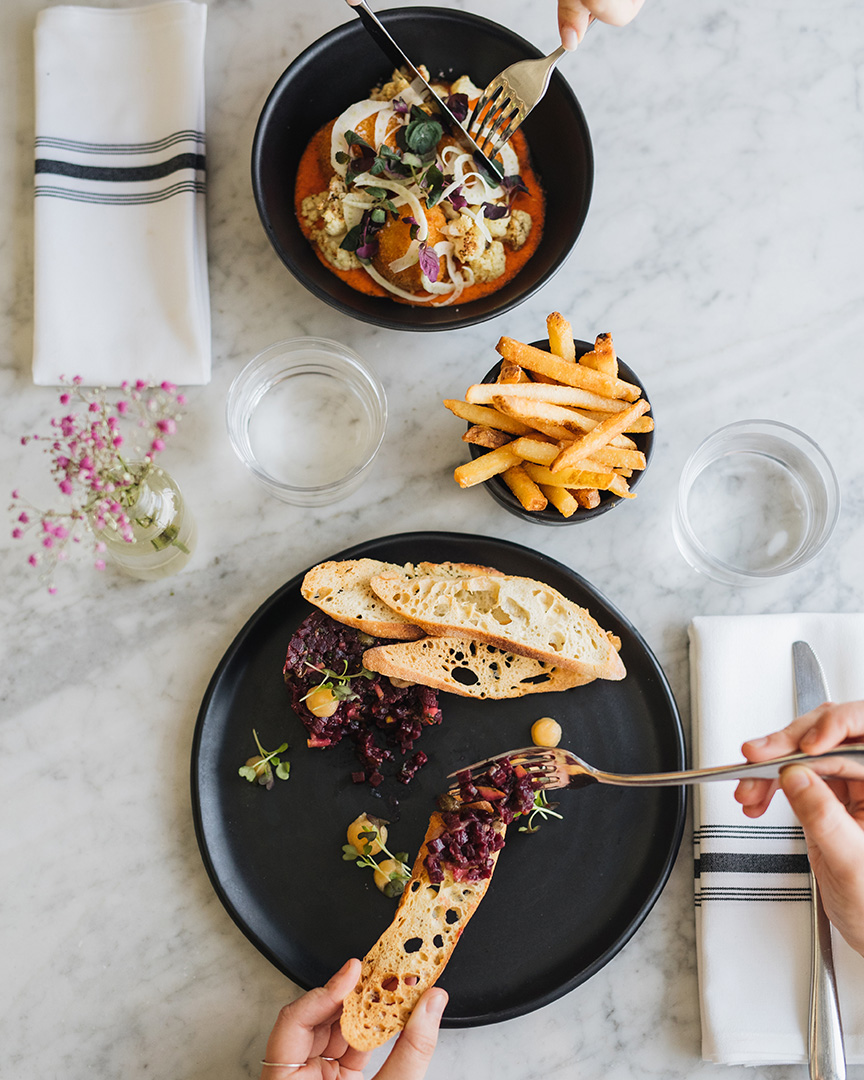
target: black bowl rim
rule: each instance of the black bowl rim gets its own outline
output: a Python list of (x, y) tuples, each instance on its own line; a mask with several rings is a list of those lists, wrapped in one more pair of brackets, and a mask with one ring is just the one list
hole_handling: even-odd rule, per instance
[[(550, 526), (574, 525), (599, 517), (623, 503), (633, 501), (607, 492), (600, 492), (601, 503), (593, 509), (579, 509), (567, 519), (556, 510), (529, 511), (524, 508), (499, 476), (494, 476), (483, 485), (491, 497), (506, 510), (526, 521)], [(653, 455), (654, 431), (635, 435), (635, 440), (646, 457), (646, 468), (635, 473), (628, 482), (631, 490), (636, 489), (650, 466)], [(618, 356), (620, 377), (639, 386), (645, 399), (651, 400), (640, 377)], [(578, 339), (574, 339), (577, 358), (594, 349), (594, 343)], [(482, 382), (487, 383), (495, 381), (503, 361), (499, 361), (484, 377)], [(473, 443), (469, 445), (471, 457), (475, 459), (490, 451)], [(549, 351), (549, 339), (544, 339), (528, 343), (533, 347)]]
[[(437, 332), (477, 325), (502, 315), (525, 301), (546, 285), (563, 266), (574, 250), (587, 220), (594, 185), (594, 157), (589, 128), (580, 104), (570, 85), (557, 70), (551, 75), (558, 89), (563, 92), (576, 119), (583, 129), (585, 156), (585, 193), (580, 212), (571, 219), (576, 226), (575, 237), (536, 281), (503, 304), (488, 311), (471, 312), (471, 308), (488, 298), (483, 297), (465, 306), (469, 314), (455, 315), (460, 309), (454, 306), (454, 318), (432, 324), (409, 324), (403, 319), (397, 319), (391, 309), (422, 313), (423, 307), (395, 304), (385, 298), (371, 298), (361, 294), (366, 300), (377, 299), (387, 310), (382, 314), (352, 308), (307, 275), (291, 253), (278, 242), (262, 196), (261, 166), (263, 134), (284, 85), (298, 69), (334, 43), (363, 29), (358, 20), (350, 20), (327, 32), (300, 52), (282, 73), (269, 93), (259, 116), (252, 143), (251, 176), (254, 199), (262, 225), (273, 249), (298, 282), (319, 299), (345, 315), (381, 328), (411, 332)], [(429, 6), (412, 8), (399, 7), (376, 12), (384, 25), (401, 17), (416, 18), (423, 16), (447, 20), (489, 33), (505, 37), (525, 50), (527, 59), (543, 57), (543, 53), (534, 45), (507, 27), (472, 12)]]

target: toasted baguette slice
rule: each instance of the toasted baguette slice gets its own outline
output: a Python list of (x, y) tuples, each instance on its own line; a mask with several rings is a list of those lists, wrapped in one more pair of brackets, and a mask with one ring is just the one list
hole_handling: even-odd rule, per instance
[(471, 564), (445, 563), (427, 563), (399, 565), (372, 559), (325, 562), (314, 567), (305, 575), (300, 591), (305, 599), (339, 622), (356, 628), (376, 637), (404, 640), (415, 640), (424, 636), (423, 631), (389, 608), (371, 589), (369, 583), (372, 576), (387, 572), (394, 572), (408, 576), (433, 576), (447, 578), (467, 577), (479, 572), (497, 574), (496, 570)]
[(510, 650), (589, 677), (616, 680), (624, 678), (626, 670), (609, 637), (589, 613), (549, 586), (529, 578), (510, 576), (477, 575), (463, 580), (445, 580), (438, 578), (412, 578), (397, 572), (388, 572), (371, 578), (371, 589), (389, 606), (433, 636), (458, 636), (484, 641), (505, 650)]
[(488, 643), (449, 637), (426, 637), (421, 640), (374, 647), (364, 653), (362, 666), (371, 671), (467, 697), (479, 699), (495, 699), (514, 698), (529, 694), (565, 690), (592, 681), (591, 677), (556, 667), (545, 662), (499, 649)]
[[(462, 932), (488, 889), (492, 876), (482, 881), (456, 882), (446, 869), (444, 882), (439, 885), (432, 884), (424, 864), (428, 843), (444, 831), (441, 815), (436, 812), (431, 817), (429, 827), (392, 922), (363, 959), (360, 981), (344, 1001), (340, 1028), (348, 1043), (357, 1050), (368, 1051), (378, 1047), (403, 1028), (421, 995), (435, 983), (449, 960)], [(491, 856), (496, 862), (499, 851)]]

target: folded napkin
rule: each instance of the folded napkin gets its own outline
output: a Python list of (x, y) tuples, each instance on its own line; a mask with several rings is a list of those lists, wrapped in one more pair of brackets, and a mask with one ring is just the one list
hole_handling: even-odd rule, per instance
[(207, 5), (180, 0), (127, 9), (57, 6), (39, 12), (35, 32), (36, 121), (33, 379), (39, 385), (57, 384), (60, 375), (81, 375), (87, 385), (113, 385), (140, 377), (183, 384), (205, 384), (210, 378), (210, 326), (205, 227), (204, 84), (203, 61)]
[[(697, 948), (704, 1059), (727, 1064), (806, 1063), (810, 964), (810, 892), (803, 833), (782, 794), (775, 797), (766, 815), (748, 820), (733, 797), (734, 783), (715, 783), (695, 788), (694, 830)], [(809, 642), (821, 661), (832, 700), (864, 699), (864, 615), (826, 614), (791, 614), (758, 616), (695, 618), (690, 626), (690, 646), (694, 765), (698, 767), (739, 761), (741, 742), (785, 727), (795, 715), (791, 645), (796, 639)], [(848, 1062), (864, 1062), (864, 960), (834, 933), (834, 952)]]

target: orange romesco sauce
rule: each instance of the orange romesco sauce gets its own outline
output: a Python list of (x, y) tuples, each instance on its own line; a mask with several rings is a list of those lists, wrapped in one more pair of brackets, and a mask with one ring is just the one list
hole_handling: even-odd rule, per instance
[[(301, 206), (304, 198), (326, 191), (330, 180), (335, 174), (330, 163), (331, 134), (335, 121), (331, 121), (315, 134), (302, 155), (297, 173), (295, 188), (295, 211), (301, 228), (321, 261), (330, 271), (357, 291), (379, 297), (385, 297), (400, 303), (412, 303), (390, 293), (376, 282), (363, 269), (341, 270), (332, 265), (311, 240), (309, 228), (301, 215)], [(505, 245), (505, 272), (493, 281), (475, 284), (465, 288), (455, 306), (475, 300), (495, 292), (515, 277), (535, 252), (542, 237), (545, 218), (545, 199), (541, 183), (531, 164), (525, 135), (517, 129), (509, 142), (517, 156), (522, 180), (529, 191), (518, 193), (512, 202), (512, 209), (522, 209), (531, 215), (532, 227), (525, 244), (515, 252)], [(435, 302), (419, 301), (422, 306), (437, 306)]]

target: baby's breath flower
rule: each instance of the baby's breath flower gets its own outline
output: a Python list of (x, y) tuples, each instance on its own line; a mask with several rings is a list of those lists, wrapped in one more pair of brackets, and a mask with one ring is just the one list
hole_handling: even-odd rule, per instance
[[(17, 487), (12, 493), (11, 510), (15, 516), (12, 538), (23, 539), (32, 528), (38, 530), (37, 549), (26, 560), (47, 580), (50, 594), (56, 592), (52, 578), (56, 564), (68, 559), (69, 544), (80, 544), (83, 536), (89, 533), (93, 546), (95, 568), (104, 570), (106, 544), (94, 534), (111, 527), (125, 542), (134, 543), (135, 537), (127, 511), (134, 505), (140, 485), (152, 466), (154, 455), (165, 448), (164, 438), (174, 434), (186, 400), (168, 380), (157, 385), (141, 380), (121, 384), (122, 397), (111, 403), (104, 388), (87, 392), (81, 386), (83, 379), (76, 375), (71, 381), (61, 377), (64, 388), (58, 399), (62, 407), (80, 408), (50, 420), (51, 436), (41, 436), (57, 489), (68, 501), (67, 509), (43, 511), (24, 502)], [(120, 431), (122, 422), (141, 429), (143, 446), (134, 445), (121, 455), (120, 448), (126, 442)], [(20, 437), (23, 447), (41, 437), (37, 434)]]

